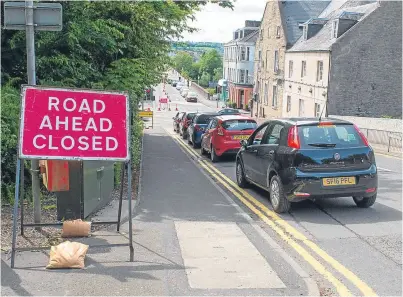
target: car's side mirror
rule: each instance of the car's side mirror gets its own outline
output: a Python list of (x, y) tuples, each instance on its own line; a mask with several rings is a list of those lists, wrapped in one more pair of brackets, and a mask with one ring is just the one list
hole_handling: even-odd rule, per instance
[(242, 147), (246, 148), (248, 144), (247, 140), (241, 140), (240, 143)]

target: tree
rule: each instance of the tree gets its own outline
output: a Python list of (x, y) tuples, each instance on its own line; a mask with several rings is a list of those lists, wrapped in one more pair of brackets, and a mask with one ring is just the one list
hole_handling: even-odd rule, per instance
[(209, 50), (203, 54), (200, 60), (200, 69), (202, 72), (206, 72), (211, 76), (215, 75), (214, 74), (214, 70), (218, 68), (222, 67), (223, 63), (222, 58), (216, 49), (212, 49), (210, 50)]
[(188, 53), (183, 51), (180, 51), (173, 57), (173, 61), (175, 69), (180, 72), (183, 71), (187, 71), (185, 72), (190, 73), (192, 71), (193, 57)]
[(200, 85), (204, 87), (208, 87), (210, 79), (210, 75), (206, 72), (203, 72), (201, 77), (200, 80)]
[(223, 70), (221, 66), (220, 68), (218, 68), (214, 69), (214, 73), (213, 80), (216, 82), (218, 82), (222, 77)]

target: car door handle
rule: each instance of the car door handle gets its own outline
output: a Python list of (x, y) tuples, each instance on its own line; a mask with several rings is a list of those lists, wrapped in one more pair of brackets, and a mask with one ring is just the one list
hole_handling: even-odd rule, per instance
[(274, 150), (270, 150), (272, 151), (269, 151), (269, 155), (273, 155), (274, 154)]
[(259, 151), (256, 149), (252, 150), (251, 149), (250, 153), (257, 153)]

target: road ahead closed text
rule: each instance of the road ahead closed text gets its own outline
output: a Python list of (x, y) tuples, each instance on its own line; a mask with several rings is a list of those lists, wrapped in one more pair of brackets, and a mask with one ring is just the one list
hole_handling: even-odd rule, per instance
[(27, 86), (23, 95), (23, 111), (21, 140), (21, 156), (28, 158), (32, 157), (59, 158), (98, 159), (106, 158), (119, 160), (128, 158), (127, 134), (127, 96), (123, 94), (57, 89), (39, 89)]

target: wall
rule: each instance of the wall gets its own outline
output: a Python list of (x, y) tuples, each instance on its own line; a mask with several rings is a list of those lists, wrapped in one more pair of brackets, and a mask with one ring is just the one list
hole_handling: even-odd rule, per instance
[(329, 114), (335, 114), (349, 116), (381, 117), (385, 116), (402, 117), (402, 6), (402, 1), (382, 1), (380, 7), (345, 33), (332, 47), (331, 67), (329, 91)]
[(346, 120), (355, 123), (358, 127), (366, 129), (370, 129), (384, 131), (388, 131), (398, 133), (402, 133), (403, 123), (401, 119), (374, 118), (362, 117), (350, 116), (328, 115), (331, 117)]
[[(255, 85), (256, 87), (259, 80), (260, 86), (259, 90), (256, 88), (255, 92), (259, 94), (259, 103), (254, 105), (253, 115), (257, 114), (259, 118), (263, 110), (266, 119), (269, 118), (276, 118), (281, 117), (282, 113), (283, 84), (279, 83), (277, 79), (282, 79), (284, 76), (284, 64), (286, 44), (286, 40), (282, 26), (282, 21), (279, 8), (279, 5), (277, 1), (269, 1), (267, 2), (260, 29), (263, 34), (260, 33), (256, 44), (255, 55), (255, 72), (254, 77)], [(274, 53), (277, 49), (279, 53), (279, 70), (276, 74), (274, 71)], [(273, 85), (277, 85), (277, 107), (272, 107)], [(266, 83), (268, 87), (268, 98), (267, 102), (264, 102), (264, 86)], [(259, 60), (259, 49), (261, 52), (261, 57), (265, 64), (263, 68), (261, 64)], [(281, 27), (279, 39), (276, 35), (276, 31), (277, 26)], [(268, 54), (267, 59), (267, 65), (266, 62), (266, 54)]]
[[(304, 112), (301, 116), (311, 117), (315, 117), (315, 103), (320, 104), (321, 111), (326, 107), (329, 65), (329, 52), (286, 52), (285, 59), (285, 78), (282, 111), (283, 117), (296, 117), (300, 116), (299, 112), (299, 101), (300, 99), (304, 100)], [(317, 82), (317, 61), (323, 61), (323, 67), (322, 80)], [(302, 61), (306, 61), (306, 76), (301, 77)], [(291, 96), (291, 110), (287, 113), (287, 96)], [(289, 61), (293, 61), (293, 68), (292, 75), (290, 78)]]

